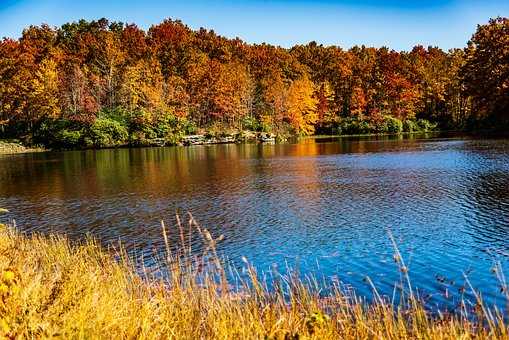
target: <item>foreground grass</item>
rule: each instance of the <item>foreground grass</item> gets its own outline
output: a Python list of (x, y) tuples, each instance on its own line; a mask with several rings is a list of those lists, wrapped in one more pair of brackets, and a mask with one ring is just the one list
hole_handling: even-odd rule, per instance
[(436, 339), (509, 338), (508, 328), (500, 316), (494, 316), (480, 305), (479, 314), (473, 318), (457, 316), (430, 315), (414, 299), (400, 307), (389, 305), (382, 300), (368, 305), (348, 297), (338, 290), (327, 297), (319, 297), (315, 290), (295, 280), (284, 281), (289, 288), (286, 295), (277, 289), (270, 293), (257, 280), (253, 268), (249, 267), (251, 279), (240, 291), (232, 292), (224, 280), (225, 276), (215, 252), (215, 241), (206, 230), (197, 228), (208, 244), (207, 250), (201, 257), (191, 257), (186, 250), (172, 254), (165, 233), (163, 236), (168, 247), (168, 257), (160, 261), (172, 277), (163, 281), (140, 276), (133, 265), (121, 251), (115, 253), (104, 251), (93, 239), (76, 246), (61, 236), (25, 236), (3, 225), (0, 231), (0, 333), (7, 338), (101, 338), (250, 339), (371, 339), (388, 338), (392, 339), (415, 338)]

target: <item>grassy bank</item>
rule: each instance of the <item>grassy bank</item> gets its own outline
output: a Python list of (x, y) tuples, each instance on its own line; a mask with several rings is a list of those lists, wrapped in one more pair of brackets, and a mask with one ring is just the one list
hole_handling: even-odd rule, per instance
[[(344, 294), (338, 288), (328, 297), (319, 297), (313, 287), (288, 278), (281, 279), (287, 295), (277, 289), (271, 292), (258, 282), (253, 268), (246, 264), (251, 278), (240, 290), (233, 291), (227, 284), (222, 266), (215, 253), (215, 241), (206, 230), (190, 224), (192, 229), (200, 233), (208, 244), (207, 251), (201, 256), (190, 256), (188, 248), (183, 246), (179, 252), (170, 252), (171, 245), (163, 232), (168, 251), (167, 257), (159, 260), (161, 265), (171, 273), (171, 279), (160, 281), (139, 274), (122, 251), (105, 251), (93, 239), (76, 246), (61, 236), (23, 236), (7, 226), (2, 226), (0, 233), (0, 318), (0, 333), (8, 338), (101, 338), (250, 339), (336, 339), (421, 338), (432, 339), (509, 338), (508, 326), (498, 317), (479, 305), (478, 322), (459, 316), (428, 314), (417, 301), (411, 299), (399, 307), (390, 305), (382, 300), (368, 305)], [(187, 230), (169, 230), (180, 235), (184, 245), (187, 234)]]

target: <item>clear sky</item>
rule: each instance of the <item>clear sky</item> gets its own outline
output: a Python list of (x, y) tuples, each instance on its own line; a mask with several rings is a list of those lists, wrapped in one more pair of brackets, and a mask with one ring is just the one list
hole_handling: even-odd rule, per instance
[(137, 24), (145, 30), (166, 18), (180, 19), (194, 29), (204, 27), (228, 37), (239, 37), (250, 43), (266, 42), (287, 47), (314, 40), (325, 45), (337, 45), (348, 48), (354, 45), (385, 46), (398, 50), (408, 50), (416, 44), (439, 46), (444, 49), (455, 47), (464, 47), (477, 25), (488, 21), (490, 17), (509, 16), (509, 0), (425, 0), (421, 1), (387, 0), (323, 0), (319, 1), (301, 0), (249, 0), (245, 1), (239, 0), (190, 0), (184, 1), (162, 0), (153, 1), (113, 0), (0, 0), (0, 36), (19, 37), (25, 26), (44, 23), (54, 26), (84, 18), (89, 20), (104, 17), (114, 20)]

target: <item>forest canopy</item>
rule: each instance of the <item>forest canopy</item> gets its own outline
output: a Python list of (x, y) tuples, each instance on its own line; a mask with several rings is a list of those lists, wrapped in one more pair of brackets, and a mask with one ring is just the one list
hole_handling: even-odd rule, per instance
[(142, 145), (154, 137), (176, 142), (182, 135), (205, 131), (250, 130), (284, 134), (308, 135), (317, 134), (394, 133), (429, 129), (436, 125), (441, 129), (482, 129), (503, 128), (509, 126), (509, 18), (497, 18), (479, 26), (466, 47), (444, 51), (439, 48), (416, 46), (410, 51), (398, 52), (385, 47), (379, 48), (356, 46), (347, 50), (334, 46), (325, 46), (312, 42), (287, 49), (266, 44), (248, 44), (239, 39), (228, 39), (206, 29), (193, 30), (180, 21), (168, 19), (152, 27), (146, 32), (135, 25), (105, 20), (66, 23), (57, 29), (46, 25), (27, 27), (18, 40), (4, 38), (0, 43), (0, 138), (19, 138), (29, 144), (37, 143), (55, 147), (108, 146), (125, 144)]

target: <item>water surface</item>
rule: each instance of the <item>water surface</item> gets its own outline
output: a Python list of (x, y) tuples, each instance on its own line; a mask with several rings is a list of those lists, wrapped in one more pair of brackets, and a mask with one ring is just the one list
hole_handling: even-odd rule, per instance
[(19, 228), (25, 231), (62, 232), (79, 239), (89, 232), (106, 244), (121, 241), (131, 251), (144, 255), (149, 266), (153, 254), (163, 250), (159, 221), (164, 218), (171, 227), (176, 211), (192, 212), (196, 220), (215, 235), (225, 234), (219, 250), (241, 268), (243, 255), (261, 271), (269, 271), (276, 266), (283, 273), (287, 265), (298, 267), (302, 275), (309, 273), (354, 287), (362, 295), (370, 295), (371, 289), (364, 279), (367, 274), (383, 294), (391, 296), (400, 274), (393, 260), (394, 251), (387, 233), (393, 234), (408, 264), (412, 280), (429, 302), (454, 307), (460, 298), (465, 274), (490, 304), (505, 305), (492, 269), (497, 260), (507, 270), (509, 259), (509, 139), (443, 138), (373, 138), (357, 139), (340, 138), (307, 139), (295, 144), (273, 145), (226, 145), (38, 153), (0, 157), (0, 206), (11, 210), (2, 220), (15, 218)]

